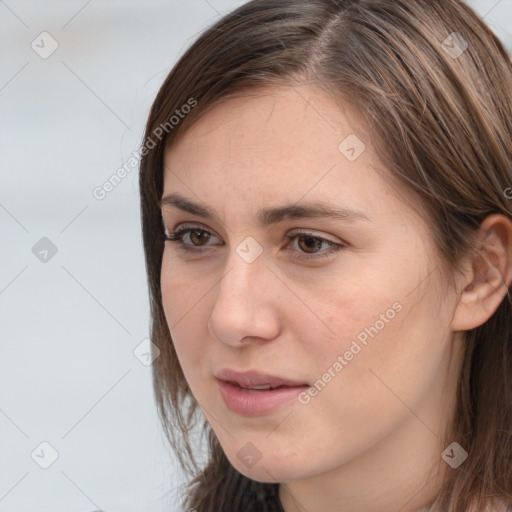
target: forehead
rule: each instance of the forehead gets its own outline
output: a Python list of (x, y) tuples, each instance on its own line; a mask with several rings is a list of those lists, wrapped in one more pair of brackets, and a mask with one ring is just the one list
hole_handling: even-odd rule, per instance
[(228, 211), (231, 205), (239, 211), (242, 204), (250, 210), (303, 200), (336, 202), (362, 211), (370, 203), (375, 212), (389, 207), (389, 195), (393, 192), (382, 172), (376, 172), (383, 167), (374, 151), (367, 128), (358, 110), (348, 104), (342, 104), (317, 86), (304, 85), (267, 88), (239, 97), (231, 98), (217, 105), (201, 117), (176, 144), (166, 150), (164, 165), (164, 195), (177, 192), (222, 211)]
[[(228, 149), (231, 157), (250, 154), (260, 148), (272, 149), (274, 158), (276, 149), (292, 147), (297, 155), (302, 154), (301, 148), (311, 151), (312, 147), (324, 152), (330, 148), (333, 154), (337, 156), (340, 135), (358, 132), (364, 138), (365, 127), (356, 109), (347, 104), (341, 103), (318, 87), (310, 85), (290, 86), (284, 85), (253, 90), (225, 100), (211, 109), (198, 120), (169, 152), (174, 155), (188, 151), (192, 148), (212, 151), (216, 149), (219, 154)], [(324, 144), (318, 145), (320, 136), (324, 139)], [(195, 151), (187, 156), (194, 159)], [(287, 154), (287, 158), (292, 158), (293, 154)]]

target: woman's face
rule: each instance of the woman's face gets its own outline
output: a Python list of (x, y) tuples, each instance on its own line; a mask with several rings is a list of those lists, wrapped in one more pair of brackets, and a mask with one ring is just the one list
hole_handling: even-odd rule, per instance
[[(174, 344), (187, 382), (233, 466), (254, 480), (282, 482), (311, 479), (345, 468), (362, 468), (371, 460), (383, 474), (388, 464), (398, 464), (405, 473), (420, 460), (437, 461), (441, 455), (440, 436), (453, 406), (457, 360), (452, 356), (453, 334), (450, 325), (457, 299), (442, 278), (429, 228), (417, 213), (418, 201), (407, 191), (396, 189), (385, 177), (358, 112), (347, 105), (342, 110), (329, 95), (312, 86), (268, 88), (250, 97), (232, 98), (210, 110), (166, 155), (162, 212), (167, 234), (189, 227), (181, 242), (166, 242), (161, 271), (163, 305)], [(243, 388), (268, 385), (283, 386), (272, 390)]]

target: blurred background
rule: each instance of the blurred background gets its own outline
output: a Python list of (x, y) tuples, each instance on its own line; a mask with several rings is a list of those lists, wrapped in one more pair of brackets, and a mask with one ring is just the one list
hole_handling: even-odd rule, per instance
[[(165, 512), (176, 511), (177, 491), (184, 480), (162, 435), (155, 409), (151, 378), (151, 361), (148, 349), (149, 313), (140, 228), (137, 165), (129, 160), (141, 143), (144, 124), (156, 92), (178, 57), (202, 30), (244, 1), (224, 0), (0, 0), (0, 400), (0, 512)], [(482, 0), (470, 2), (512, 52), (512, 0)], [(125, 177), (110, 189), (103, 184), (124, 165)]]

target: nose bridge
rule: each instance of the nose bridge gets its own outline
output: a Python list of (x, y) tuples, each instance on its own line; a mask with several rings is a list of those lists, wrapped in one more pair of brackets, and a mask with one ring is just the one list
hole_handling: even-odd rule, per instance
[(209, 320), (209, 329), (214, 337), (228, 344), (239, 344), (245, 337), (270, 339), (276, 335), (278, 327), (277, 316), (266, 274), (268, 270), (261, 254), (253, 259), (245, 257), (250, 250), (239, 254), (240, 248), (245, 249), (243, 243), (232, 251), (226, 264), (226, 271), (218, 284), (215, 300)]
[(249, 298), (255, 299), (259, 294), (258, 283), (262, 283), (265, 266), (261, 255), (253, 260), (244, 259), (244, 255), (239, 255), (239, 246), (232, 251), (226, 264), (226, 271), (219, 284), (217, 299), (217, 303), (226, 298), (229, 300)]

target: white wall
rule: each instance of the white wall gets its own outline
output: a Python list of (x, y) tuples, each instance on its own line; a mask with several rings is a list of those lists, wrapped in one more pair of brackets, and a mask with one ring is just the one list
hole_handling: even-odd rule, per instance
[[(174, 511), (173, 494), (168, 494), (180, 480), (163, 440), (155, 411), (150, 376), (151, 366), (144, 366), (132, 352), (148, 335), (148, 308), (139, 219), (137, 168), (101, 201), (92, 196), (93, 189), (103, 184), (129, 157), (141, 141), (143, 125), (155, 93), (175, 61), (197, 33), (241, 1), (217, 0), (60, 0), (0, 0), (0, 338), (0, 512), (76, 512), (100, 509), (110, 512)], [(512, 0), (472, 2), (512, 49)], [(52, 44), (59, 44), (55, 52), (44, 59), (30, 47), (33, 40), (39, 53), (50, 52)], [(40, 442), (48, 442), (59, 456), (47, 470), (38, 465), (52, 462), (52, 449)], [(56, 42), (45, 36), (37, 37), (45, 30)]]

